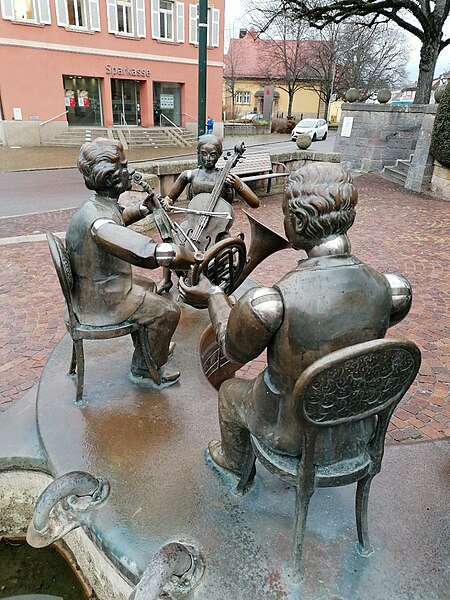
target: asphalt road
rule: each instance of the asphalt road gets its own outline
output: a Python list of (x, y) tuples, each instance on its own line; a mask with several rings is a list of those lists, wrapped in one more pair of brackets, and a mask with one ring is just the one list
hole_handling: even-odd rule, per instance
[[(76, 207), (89, 197), (90, 193), (85, 187), (80, 174), (76, 168), (60, 168), (43, 170), (4, 172), (0, 172), (0, 217), (11, 217)], [(256, 137), (246, 141), (247, 153), (261, 152), (263, 148), (278, 151), (290, 151), (296, 148), (295, 144), (287, 137), (286, 141), (259, 144)], [(312, 144), (311, 150), (328, 152), (332, 151), (334, 144), (335, 132), (331, 132), (326, 141), (317, 141)], [(234, 146), (235, 140), (226, 140), (224, 144), (226, 150)]]

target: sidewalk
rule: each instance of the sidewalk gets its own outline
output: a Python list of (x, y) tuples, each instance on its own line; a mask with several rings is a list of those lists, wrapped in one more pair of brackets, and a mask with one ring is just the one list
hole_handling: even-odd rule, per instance
[[(423, 360), (419, 376), (395, 413), (389, 428), (388, 439), (392, 442), (411, 440), (438, 439), (450, 436), (450, 401), (449, 394), (450, 372), (450, 262), (449, 258), (450, 218), (449, 204), (424, 195), (407, 193), (403, 188), (373, 175), (362, 175), (355, 180), (360, 195), (356, 223), (349, 232), (354, 254), (377, 270), (405, 274), (411, 281), (414, 293), (412, 310), (405, 320), (391, 330), (390, 335), (408, 338), (416, 342), (422, 350)], [(0, 412), (8, 407), (39, 380), (40, 374), (50, 352), (65, 332), (63, 317), (63, 299), (51, 261), (46, 242), (32, 237), (32, 241), (20, 240), (20, 236), (36, 236), (47, 231), (64, 232), (72, 209), (30, 216), (0, 219)], [(253, 272), (252, 278), (262, 285), (273, 285), (303, 254), (290, 250), (271, 256)], [(282, 233), (282, 218), (279, 196), (262, 197), (261, 207), (253, 212), (260, 221)], [(233, 231), (243, 231), (250, 241), (250, 232), (241, 204), (236, 205), (236, 220)], [(253, 377), (265, 365), (264, 358), (260, 357), (242, 370), (242, 376)], [(145, 273), (157, 281), (160, 277), (158, 270)]]
[[(79, 151), (78, 147), (52, 147), (48, 146), (13, 148), (0, 147), (0, 172), (37, 169), (72, 168), (76, 166)], [(140, 161), (153, 160), (171, 157), (196, 155), (196, 146), (191, 147), (131, 148), (126, 149), (126, 155), (130, 163)], [(232, 149), (237, 142), (244, 140), (247, 147), (257, 144), (269, 144), (289, 140), (288, 134), (270, 134), (247, 138), (224, 138), (223, 143), (225, 149)]]

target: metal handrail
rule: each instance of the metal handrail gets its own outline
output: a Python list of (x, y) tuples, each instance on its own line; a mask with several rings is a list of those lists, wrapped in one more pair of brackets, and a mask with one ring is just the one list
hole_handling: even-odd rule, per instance
[(161, 123), (161, 118), (163, 117), (174, 127), (181, 132), (183, 131), (182, 129), (170, 120), (167, 116), (162, 113), (160, 115), (160, 126), (162, 126)]
[(63, 115), (68, 114), (68, 110), (65, 110), (65, 111), (43, 122), (39, 124), (40, 127), (58, 118)]
[(186, 117), (190, 117), (192, 119), (196, 122), (198, 122), (198, 119), (192, 115), (191, 115), (188, 113), (183, 112), (182, 114), (188, 116)]
[(120, 116), (121, 118), (121, 125), (123, 124), (126, 128), (128, 132), (128, 142), (130, 145), (131, 141), (131, 133), (130, 128), (126, 120), (124, 112), (122, 112)]

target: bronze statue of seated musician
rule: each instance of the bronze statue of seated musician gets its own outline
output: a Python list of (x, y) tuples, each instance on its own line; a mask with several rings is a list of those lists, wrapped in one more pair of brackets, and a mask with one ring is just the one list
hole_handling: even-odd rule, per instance
[[(191, 248), (203, 252), (228, 235), (234, 219), (232, 204), (236, 193), (252, 208), (257, 208), (259, 204), (259, 199), (253, 191), (236, 175), (230, 171), (245, 150), (244, 144), (236, 147), (233, 156), (228, 157), (224, 169), (218, 169), (216, 165), (223, 151), (221, 140), (213, 135), (204, 135), (199, 138), (197, 149), (200, 165), (197, 169), (183, 171), (176, 180), (166, 197), (162, 199), (162, 204), (168, 212), (172, 211), (175, 202), (187, 187), (188, 189), (189, 209), (217, 213), (218, 217), (198, 216), (192, 213), (180, 224), (189, 239), (184, 244)], [(165, 269), (163, 279), (158, 285), (158, 292), (168, 291), (172, 288), (171, 269)]]
[[(326, 163), (309, 163), (291, 175), (286, 186), (283, 204), (285, 233), (292, 247), (306, 252), (307, 258), (299, 261), (298, 266), (272, 287), (252, 287), (233, 304), (220, 286), (212, 284), (206, 276), (201, 276), (198, 285), (190, 286), (187, 281), (180, 279), (180, 295), (185, 302), (198, 308), (207, 307), (218, 342), (227, 358), (238, 363), (247, 363), (267, 349), (267, 368), (253, 380), (233, 378), (223, 382), (219, 390), (219, 416), (221, 440), (209, 443), (209, 454), (216, 465), (241, 475), (249, 451), (251, 433), (273, 451), (295, 457), (301, 454), (302, 436), (294, 412), (293, 392), (296, 381), (306, 368), (325, 355), (348, 346), (384, 337), (389, 326), (399, 321), (408, 313), (411, 303), (410, 287), (407, 280), (400, 276), (382, 275), (352, 255), (347, 231), (354, 222), (358, 194), (351, 178), (340, 166)], [(354, 434), (359, 439), (368, 439), (373, 432), (372, 421), (356, 423)]]
[[(177, 304), (156, 294), (154, 284), (150, 281), (146, 289), (133, 280), (131, 265), (154, 269), (162, 266), (177, 269), (187, 269), (195, 262), (193, 254), (187, 249), (168, 242), (159, 243), (126, 227), (145, 217), (153, 210), (152, 197), (148, 196), (141, 206), (125, 208), (119, 204), (119, 196), (124, 192), (131, 189), (133, 171), (129, 169), (122, 145), (119, 141), (100, 138), (82, 145), (79, 155), (78, 167), (84, 178), (87, 188), (94, 192), (93, 196), (76, 211), (69, 223), (66, 235), (66, 245), (70, 260), (73, 279), (72, 297), (76, 314), (80, 322), (87, 325), (113, 325), (128, 319), (138, 323), (145, 331), (146, 337), (158, 374), (159, 385), (168, 386), (179, 380), (179, 371), (168, 367), (166, 363), (173, 346), (171, 339), (180, 319), (180, 309)], [(154, 379), (147, 368), (140, 336), (135, 335), (133, 341), (135, 346), (131, 367), (131, 373), (135, 380)]]

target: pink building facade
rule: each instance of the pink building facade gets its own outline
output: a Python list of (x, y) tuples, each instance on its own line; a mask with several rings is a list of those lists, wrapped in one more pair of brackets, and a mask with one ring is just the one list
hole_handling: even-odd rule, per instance
[[(69, 127), (148, 127), (173, 124), (196, 130), (198, 66), (198, 5), (192, 2), (177, 2), (169, 0), (1, 0), (0, 41), (0, 134), (5, 145), (38, 145), (57, 132)], [(207, 113), (217, 122), (221, 121), (222, 97), (224, 0), (209, 2), (208, 21)]]

